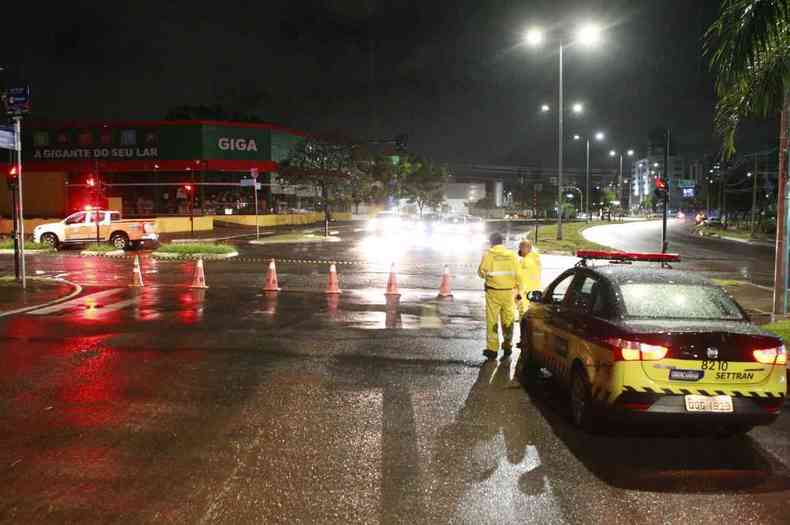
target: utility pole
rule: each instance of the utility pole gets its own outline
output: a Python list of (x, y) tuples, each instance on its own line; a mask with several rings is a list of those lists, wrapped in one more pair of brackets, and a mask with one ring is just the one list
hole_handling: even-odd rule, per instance
[(775, 258), (774, 278), (773, 315), (783, 315), (787, 313), (787, 278), (788, 274), (787, 267), (787, 241), (786, 237), (787, 233), (786, 221), (787, 199), (786, 191), (788, 172), (788, 133), (790, 106), (790, 91), (786, 91), (781, 114), (780, 125), (778, 176), (777, 192)]
[(590, 187), (591, 183), (590, 176), (590, 143), (589, 134), (587, 134), (586, 141), (586, 205), (585, 209), (586, 221), (589, 223), (591, 219), (590, 214)]
[(24, 238), (24, 221), (23, 198), (22, 150), (22, 134), (21, 116), (15, 116), (16, 154), (17, 184), (17, 229), (19, 260), (19, 268), (20, 282), (23, 289), (26, 288), (26, 271)]
[(664, 169), (665, 189), (663, 201), (664, 204), (663, 209), (662, 230), (661, 249), (661, 253), (666, 253), (668, 248), (667, 231), (667, 221), (669, 202), (670, 202), (669, 195), (671, 188), (669, 173), (669, 165), (670, 129), (666, 128), (666, 143), (664, 157)]
[(758, 177), (758, 157), (755, 153), (754, 160), (753, 182), (752, 195), (751, 222), (750, 234), (751, 238), (755, 236), (756, 228), (756, 217), (757, 199)]
[(562, 222), (563, 186), (563, 143), (564, 139), (563, 130), (563, 114), (564, 110), (563, 101), (563, 63), (564, 45), (560, 43), (559, 50), (559, 78), (558, 101), (558, 175), (557, 179), (558, 187), (557, 197), (558, 203), (558, 212), (557, 231), (556, 240), (563, 240)]

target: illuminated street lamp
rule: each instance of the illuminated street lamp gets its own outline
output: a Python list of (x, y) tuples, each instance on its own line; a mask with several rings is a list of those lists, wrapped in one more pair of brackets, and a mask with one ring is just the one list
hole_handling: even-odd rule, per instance
[(577, 114), (581, 114), (583, 112), (584, 108), (582, 103), (576, 103), (572, 104), (572, 109), (573, 113)]
[(541, 109), (541, 112), (545, 113), (550, 111), (550, 106), (547, 104), (543, 104), (540, 109)]
[[(564, 111), (563, 96), (563, 61), (565, 48), (574, 45), (578, 45), (589, 48), (597, 46), (602, 39), (601, 28), (597, 24), (587, 23), (578, 28), (574, 35), (559, 39), (559, 70), (558, 93), (558, 109), (557, 113), (558, 123), (558, 171), (557, 175), (558, 185), (557, 201), (562, 202), (563, 168), (563, 141), (565, 137), (563, 127), (563, 115)], [(524, 34), (524, 40), (530, 47), (538, 47), (543, 45), (546, 39), (544, 32), (540, 27), (532, 27)], [(559, 209), (557, 225), (557, 239), (562, 240), (562, 213)], [(583, 108), (580, 104), (577, 112), (574, 105), (574, 113), (582, 112)]]

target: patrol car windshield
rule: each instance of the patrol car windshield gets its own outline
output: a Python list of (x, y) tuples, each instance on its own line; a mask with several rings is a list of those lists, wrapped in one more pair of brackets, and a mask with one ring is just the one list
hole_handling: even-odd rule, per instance
[(742, 312), (734, 302), (723, 290), (712, 286), (662, 283), (627, 283), (620, 287), (627, 317), (636, 318), (715, 320), (743, 320)]

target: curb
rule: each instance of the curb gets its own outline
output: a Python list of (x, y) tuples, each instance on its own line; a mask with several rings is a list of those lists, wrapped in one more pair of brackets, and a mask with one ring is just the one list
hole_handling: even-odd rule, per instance
[(105, 252), (85, 250), (80, 252), (80, 256), (88, 256), (109, 257), (113, 257), (117, 258), (120, 257), (124, 257), (127, 253), (123, 250), (116, 250)]
[(182, 260), (201, 259), (209, 261), (210, 260), (224, 260), (239, 256), (238, 252), (234, 251), (226, 254), (213, 254), (201, 253), (185, 254), (162, 252), (154, 252), (150, 255), (156, 259), (169, 260)]
[[(31, 255), (47, 253), (51, 252), (53, 250), (45, 249), (34, 249), (36, 250), (25, 249), (25, 255)], [(0, 255), (12, 255), (15, 253), (13, 249), (0, 249)]]
[(313, 239), (289, 240), (252, 240), (248, 241), (249, 244), (256, 245), (281, 244), (294, 244), (309, 243), (330, 242), (328, 243), (337, 242), (341, 242), (341, 237), (331, 236), (327, 238), (320, 237)]
[(40, 278), (44, 280), (63, 283), (73, 287), (74, 290), (69, 294), (60, 298), (41, 304), (4, 312), (0, 312), (0, 318), (22, 313), (50, 306), (72, 299), (82, 293), (83, 289), (79, 284), (63, 279), (56, 279)]

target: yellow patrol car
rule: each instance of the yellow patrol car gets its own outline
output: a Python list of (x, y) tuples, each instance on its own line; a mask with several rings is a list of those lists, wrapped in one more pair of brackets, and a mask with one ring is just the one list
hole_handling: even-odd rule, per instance
[[(543, 291), (530, 292), (529, 299), (533, 304), (527, 313), (528, 332), (524, 370), (528, 376), (545, 367), (569, 392), (573, 423), (587, 430), (593, 430), (602, 419), (616, 417), (631, 421), (678, 422), (704, 425), (723, 434), (747, 433), (754, 425), (768, 424), (777, 419), (787, 393), (786, 352), (781, 340), (752, 324), (743, 309), (721, 288), (700, 276), (663, 267), (667, 262), (679, 260), (676, 255), (579, 251), (580, 263), (560, 275)], [(598, 259), (609, 260), (612, 264), (589, 266), (586, 261)], [(662, 262), (661, 268), (632, 262)]]

